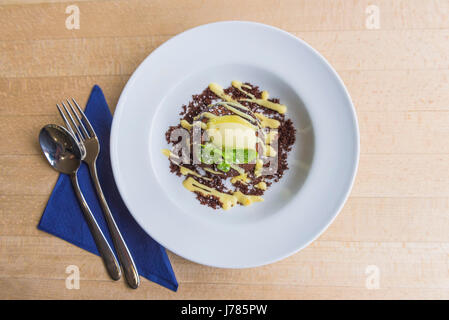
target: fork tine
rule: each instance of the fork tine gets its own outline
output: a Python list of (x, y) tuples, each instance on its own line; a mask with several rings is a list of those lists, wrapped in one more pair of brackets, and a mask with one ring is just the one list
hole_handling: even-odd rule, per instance
[(80, 141), (84, 141), (84, 137), (81, 133), (78, 127), (78, 126), (72, 116), (64, 102), (62, 102), (62, 105), (69, 117), (72, 123), (75, 128), (77, 133), (79, 136)]
[(90, 136), (85, 127), (78, 114), (73, 106), (68, 99), (66, 99), (68, 104), (70, 107), (77, 120), (80, 124), (81, 129), (83, 133), (86, 138), (90, 138)]
[(83, 120), (85, 120), (85, 122), (87, 129), (92, 137), (96, 137), (96, 134), (93, 128), (85, 114), (79, 105), (73, 97), (72, 98), (72, 99), (82, 117)]
[(61, 116), (65, 123), (67, 128), (77, 141), (79, 142), (79, 139), (77, 135), (73, 130), (72, 127), (68, 121), (64, 113), (59, 105), (60, 104), (56, 104), (58, 110)]

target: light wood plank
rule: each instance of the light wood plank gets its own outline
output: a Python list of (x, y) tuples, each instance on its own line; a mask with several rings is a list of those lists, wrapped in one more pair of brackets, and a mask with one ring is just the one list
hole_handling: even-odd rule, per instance
[[(26, 116), (28, 117), (20, 116), (4, 116), (0, 118), (0, 136), (6, 137), (0, 141), (0, 150), (5, 150), (9, 149), (8, 155), (36, 155), (41, 154), (41, 151), (38, 139), (39, 132), (44, 125), (53, 123), (62, 125), (64, 123), (56, 111), (53, 115), (47, 116)], [(14, 135), (14, 139), (6, 138)], [(15, 132), (20, 132), (20, 134), (16, 134)]]
[[(22, 5), (26, 4), (28, 5), (32, 4), (37, 5), (37, 4), (56, 3), (64, 3), (68, 2), (73, 3), (73, 0), (0, 0), (0, 5)], [(76, 3), (82, 2), (85, 1), (93, 1), (91, 0), (77, 0)]]
[(420, 154), (444, 154), (449, 153), (449, 146), (444, 143), (449, 134), (449, 111), (438, 112), (427, 111), (411, 111), (409, 112), (358, 112), (359, 123), (361, 139), (361, 153)]
[[(449, 252), (449, 243), (381, 242), (338, 242), (318, 240), (301, 252), (279, 262), (266, 266), (247, 269), (220, 269), (198, 265), (170, 253), (179, 282), (186, 283), (268, 284), (287, 285), (365, 287), (366, 269), (368, 265), (376, 265), (381, 273), (382, 287), (387, 288), (403, 287), (410, 288), (420, 288), (424, 286), (430, 288), (449, 288), (449, 278), (443, 280), (440, 276), (447, 273), (447, 263), (445, 259)], [(100, 258), (91, 254), (83, 254), (82, 250), (54, 237), (10, 237), (0, 236), (2, 260), (7, 262), (0, 271), (0, 279), (12, 276), (24, 278), (65, 279), (65, 268), (71, 264), (79, 266), (82, 279), (89, 280), (109, 280), (108, 276), (104, 269)], [(340, 262), (336, 266), (335, 261)]]
[(140, 289), (136, 291), (132, 291), (124, 286), (118, 286), (110, 282), (84, 281), (78, 290), (65, 290), (65, 280), (33, 279), (19, 279), (0, 279), (0, 287), (9, 288), (7, 292), (0, 292), (0, 298), (17, 299), (63, 299), (171, 299), (209, 299), (213, 297), (217, 299), (307, 299), (343, 299), (348, 296), (354, 299), (448, 299), (449, 295), (447, 289), (424, 289), (397, 288), (373, 290), (368, 290), (364, 288), (342, 287), (333, 287), (329, 286), (321, 287), (310, 287), (291, 285), (286, 286), (270, 285), (260, 285), (254, 284), (250, 285), (218, 284), (186, 284), (181, 286), (176, 294), (166, 289), (151, 283), (145, 282), (148, 289)]
[[(0, 77), (38, 77), (61, 76), (100, 75), (113, 75), (130, 74), (147, 55), (158, 46), (167, 40), (170, 36), (144, 36), (140, 37), (77, 39), (22, 41), (0, 41), (0, 61), (5, 61), (0, 66)], [(396, 69), (404, 70), (427, 69), (449, 69), (449, 30), (407, 30), (403, 31), (355, 31), (333, 32), (300, 32), (295, 34), (306, 41), (323, 54), (337, 70), (373, 70)]]
[(382, 155), (371, 154), (367, 155), (361, 155), (357, 177), (351, 195), (359, 197), (449, 197), (449, 187), (447, 183), (449, 176), (448, 163), (449, 159), (449, 155), (426, 155), (422, 154), (408, 155)]
[(365, 198), (361, 197), (350, 197), (338, 217), (320, 238), (320, 240), (337, 241), (352, 241), (367, 242), (383, 241), (406, 242), (449, 242), (447, 231), (449, 226), (449, 198), (427, 198), (423, 197), (417, 198), (394, 198), (384, 197), (380, 198), (372, 197)]
[[(41, 155), (35, 155), (31, 156), (0, 156), (0, 195), (35, 195), (40, 194), (49, 196), (57, 179), (58, 173), (49, 166), (45, 158)], [(35, 148), (39, 148), (37, 140)], [(37, 190), (42, 187), (41, 191)]]
[[(384, 294), (394, 295), (398, 290), (416, 293), (417, 289), (441, 294), (442, 290), (449, 288), (449, 279), (442, 281), (441, 275), (447, 273), (447, 262), (445, 258), (449, 251), (449, 245), (437, 243), (380, 243), (336, 242), (316, 241), (310, 247), (295, 255), (278, 263), (263, 267), (251, 269), (221, 269), (202, 267), (170, 254), (181, 285), (179, 294), (182, 298), (184, 289), (206, 286), (223, 287), (238, 286), (243, 289), (238, 298), (252, 298), (257, 289), (264, 286), (283, 291), (288, 288), (320, 288), (324, 287), (341, 288), (342, 292), (356, 290), (363, 292), (363, 296), (368, 297), (377, 294), (365, 287), (367, 265), (378, 265), (380, 272), (380, 287)], [(64, 288), (65, 270), (70, 263), (80, 266), (81, 287), (95, 282), (96, 291), (90, 291), (91, 297), (100, 297), (105, 294), (99, 287), (113, 285), (121, 290), (113, 290), (114, 294), (126, 295), (128, 291), (119, 285), (109, 280), (101, 265), (101, 259), (92, 255), (76, 255), (77, 248), (66, 250), (67, 245), (61, 242), (57, 246), (51, 245), (52, 238), (27, 238), (0, 237), (2, 258), (9, 262), (0, 271), (0, 282), (8, 281), (13, 274), (16, 279), (28, 280), (25, 288), (33, 287), (32, 283), (53, 280), (62, 285), (57, 291), (71, 291)], [(142, 288), (137, 291), (135, 295), (146, 294), (155, 286), (144, 281)], [(158, 296), (167, 289), (157, 288)], [(298, 295), (298, 290), (292, 290), (289, 294)], [(287, 297), (286, 292), (282, 292), (282, 297)], [(25, 255), (17, 255), (18, 250)], [(193, 295), (192, 298), (206, 296)], [(230, 296), (228, 291), (223, 297)]]
[[(3, 21), (4, 28), (0, 29), (0, 40), (56, 39), (78, 37), (120, 37), (158, 35), (173, 35), (196, 26), (216, 21), (231, 20), (246, 20), (267, 23), (291, 32), (300, 31), (327, 31), (366, 30), (367, 6), (374, 4), (379, 7), (380, 13), (381, 28), (385, 30), (416, 29), (436, 29), (449, 28), (448, 16), (449, 12), (449, 5), (447, 1), (400, 0), (402, 1), (381, 0), (374, 3), (368, 0), (320, 0), (316, 1), (298, 0), (281, 1), (259, 0), (242, 1), (236, 0), (222, 1), (218, 0), (200, 1), (191, 0), (185, 1), (156, 1), (133, 0), (125, 1), (76, 2), (80, 9), (80, 30), (67, 30), (65, 24), (67, 3), (53, 3), (34, 5), (6, 6), (0, 12), (0, 21)], [(27, 23), (17, 24), (15, 21), (23, 21)], [(98, 19), (106, 15), (109, 19)]]
[(338, 72), (348, 89), (354, 104), (358, 112), (369, 111), (389, 112), (423, 110), (428, 111), (449, 110), (449, 70), (412, 70), (384, 70), (344, 71)]
[(0, 234), (3, 236), (13, 235), (30, 236), (42, 236), (42, 232), (37, 229), (37, 226), (43, 211), (48, 200), (49, 196), (45, 195), (38, 196), (34, 195), (22, 195), (12, 196), (0, 195), (0, 215), (2, 218), (0, 224)]
[(448, 69), (449, 64), (444, 61), (449, 53), (449, 30), (421, 30), (385, 31), (381, 30), (377, 31), (372, 30), (368, 31), (327, 32), (320, 33), (312, 32), (298, 32), (294, 34), (306, 41), (321, 53), (338, 71), (347, 70), (379, 70), (392, 69), (396, 70), (435, 69)]
[(89, 94), (94, 84), (98, 84), (102, 89), (106, 99), (112, 111), (114, 110), (121, 92), (130, 75), (116, 76), (92, 76), (70, 77), (27, 78), (6, 78), (0, 79), (0, 96), (2, 97), (0, 103), (0, 115), (54, 115), (56, 110), (55, 104), (67, 97), (75, 97), (80, 104), (84, 106), (87, 101)]
[[(140, 38), (110, 38), (88, 39), (43, 40), (35, 41), (14, 41), (0, 42), (0, 61), (5, 61), (0, 66), (0, 77), (34, 77), (80, 75), (113, 75), (128, 74), (132, 73), (139, 63), (153, 50), (170, 37), (164, 36), (153, 36)], [(38, 62), (45, 59), (44, 65)]]

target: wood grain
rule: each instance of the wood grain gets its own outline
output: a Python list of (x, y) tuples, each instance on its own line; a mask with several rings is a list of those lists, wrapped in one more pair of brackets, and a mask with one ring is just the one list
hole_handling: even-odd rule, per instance
[[(9, 61), (0, 65), (0, 77), (33, 77), (97, 75), (107, 75), (130, 74), (145, 57), (150, 52), (171, 36), (157, 36), (84, 38), (53, 40), (13, 40), (0, 42), (0, 61)], [(437, 69), (449, 69), (449, 51), (446, 47), (449, 39), (449, 29), (437, 30), (369, 31), (293, 32), (298, 36), (310, 44), (322, 53), (337, 70), (377, 70), (392, 69), (396, 70)], [(40, 63), (44, 59), (44, 64)]]
[[(194, 0), (174, 1), (155, 0), (151, 1), (130, 0), (128, 1), (92, 1), (78, 2), (82, 17), (83, 28), (76, 30), (76, 38), (105, 37), (129, 37), (155, 35), (173, 35), (202, 24), (223, 20), (246, 20), (266, 23), (291, 31), (344, 31), (365, 30), (366, 7), (374, 2), (367, 0), (290, 0), (286, 1), (258, 0), (243, 1), (235, 0), (222, 1), (218, 0), (198, 1)], [(64, 13), (68, 3), (45, 3), (46, 1), (38, 1), (41, 5), (18, 5), (4, 7), (0, 14), (0, 19), (6, 26), (0, 33), (0, 40), (27, 40), (73, 38), (74, 32), (61, 27), (65, 20)], [(382, 9), (382, 30), (439, 29), (448, 28), (449, 4), (445, 1), (440, 1), (404, 0), (398, 1), (382, 0), (375, 3)], [(107, 13), (108, 19), (97, 19)], [(27, 23), (17, 25), (19, 19)], [(19, 4), (24, 1), (10, 1)]]
[[(186, 299), (343, 299), (449, 299), (449, 127), (449, 0), (328, 0), (248, 1), (144, 0), (116, 1), (0, 0), (0, 180), (0, 299)], [(336, 69), (348, 88), (357, 110), (361, 136), (361, 155), (357, 178), (349, 200), (336, 220), (320, 238), (302, 251), (275, 264), (246, 270), (224, 270), (197, 265), (171, 253), (169, 255), (180, 284), (177, 294), (145, 280), (138, 291), (129, 290), (124, 283), (110, 281), (99, 258), (59, 239), (40, 231), (36, 227), (57, 177), (40, 154), (36, 136), (40, 127), (46, 123), (59, 121), (54, 104), (64, 98), (72, 95), (84, 104), (94, 83), (101, 85), (113, 113), (121, 91), (135, 68), (155, 48), (174, 35), (194, 26), (221, 20), (251, 20), (280, 27), (300, 37), (322, 53)], [(74, 2), (81, 10), (81, 27), (78, 31), (65, 29), (65, 8)], [(79, 265), (82, 279), (79, 291), (65, 289), (66, 267), (72, 264)], [(378, 5), (380, 12), (380, 30), (368, 30), (365, 26), (367, 5)], [(376, 265), (380, 271), (380, 288), (373, 290), (366, 287), (366, 267)]]

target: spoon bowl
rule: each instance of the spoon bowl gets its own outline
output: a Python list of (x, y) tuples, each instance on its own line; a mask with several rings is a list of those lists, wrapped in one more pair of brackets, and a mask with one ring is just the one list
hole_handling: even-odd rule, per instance
[(49, 124), (42, 128), (39, 135), (39, 142), (45, 156), (52, 167), (59, 172), (67, 174), (71, 174), (77, 171), (81, 164), (82, 157), (80, 148), (68, 130), (60, 126)]

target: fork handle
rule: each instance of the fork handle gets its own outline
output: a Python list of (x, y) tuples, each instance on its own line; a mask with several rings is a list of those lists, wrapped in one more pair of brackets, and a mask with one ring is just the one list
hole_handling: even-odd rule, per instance
[(120, 267), (114, 255), (112, 250), (104, 236), (95, 219), (83, 195), (82, 194), (79, 186), (76, 171), (70, 175), (72, 184), (76, 195), (78, 199), (84, 215), (86, 221), (93, 237), (97, 248), (108, 272), (112, 279), (119, 280), (121, 276), (121, 272)]
[(118, 228), (110, 210), (106, 200), (99, 182), (95, 161), (92, 163), (88, 163), (89, 170), (99, 199), (100, 204), (104, 213), (107, 224), (120, 262), (123, 268), (124, 274), (126, 279), (129, 286), (134, 289), (138, 288), (140, 284), (140, 280), (138, 272), (134, 262), (127, 246)]

